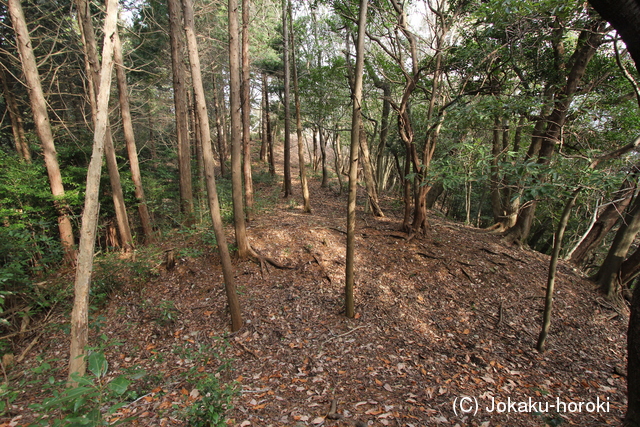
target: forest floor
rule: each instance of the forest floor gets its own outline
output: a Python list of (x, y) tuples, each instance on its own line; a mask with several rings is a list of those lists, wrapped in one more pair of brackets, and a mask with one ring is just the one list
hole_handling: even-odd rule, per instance
[[(226, 359), (231, 367), (218, 375), (221, 383), (236, 382), (239, 391), (233, 398), (233, 409), (227, 413), (229, 426), (462, 426), (619, 425), (626, 407), (625, 384), (627, 313), (618, 313), (595, 292), (591, 283), (562, 261), (559, 265), (552, 325), (546, 352), (540, 355), (534, 348), (540, 327), (549, 257), (529, 250), (506, 246), (498, 236), (430, 215), (430, 230), (409, 240), (399, 229), (401, 218), (395, 200), (382, 200), (386, 218), (375, 218), (359, 209), (356, 237), (356, 319), (347, 319), (342, 311), (345, 264), (346, 195), (337, 196), (335, 189), (321, 188), (316, 179), (311, 180), (312, 214), (302, 213), (297, 186), (293, 197), (258, 215), (250, 224), (247, 232), (254, 249), (292, 268), (263, 268), (255, 262), (235, 260), (236, 279), (245, 326), (236, 334), (228, 335), (229, 323), (218, 252), (196, 234), (178, 234), (162, 243), (162, 248), (179, 254), (173, 270), (159, 264), (148, 281), (131, 283), (114, 294), (100, 314), (100, 329), (92, 329), (92, 343), (106, 341), (105, 353), (110, 363), (109, 378), (138, 366), (146, 369), (147, 375), (135, 384), (140, 396), (116, 412), (115, 416), (138, 416), (129, 426), (187, 426), (178, 414), (201, 397), (186, 374), (214, 372)], [(59, 368), (49, 375), (64, 379), (69, 339), (63, 328), (52, 328), (30, 351), (27, 359), (8, 373), (36, 378), (35, 369), (45, 360), (58, 360)], [(13, 403), (12, 417), (0, 426), (25, 425), (34, 415), (27, 406), (42, 398), (42, 387), (26, 381), (27, 386)], [(34, 336), (27, 334), (14, 351), (21, 354)], [(49, 320), (64, 324), (68, 313)], [(258, 184), (256, 192), (273, 190)], [(221, 351), (226, 348), (220, 357), (211, 357), (213, 351)]]

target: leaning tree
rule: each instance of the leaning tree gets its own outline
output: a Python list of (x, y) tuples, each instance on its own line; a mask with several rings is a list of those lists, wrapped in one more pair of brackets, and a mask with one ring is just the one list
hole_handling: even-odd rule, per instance
[[(616, 29), (626, 44), (628, 50), (636, 65), (636, 67), (640, 72), (640, 0), (589, 0), (594, 9)], [(640, 291), (640, 287), (636, 287), (632, 299), (627, 341), (628, 356), (627, 381), (628, 407), (624, 422), (624, 426), (640, 426)]]

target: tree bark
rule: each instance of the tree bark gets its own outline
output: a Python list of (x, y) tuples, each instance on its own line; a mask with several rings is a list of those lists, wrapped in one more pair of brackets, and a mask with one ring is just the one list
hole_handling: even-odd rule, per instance
[[(115, 150), (113, 143), (110, 125), (108, 123), (104, 144), (104, 150), (110, 182), (118, 231), (122, 246), (125, 251), (132, 250), (134, 245), (123, 194)], [(84, 0), (76, 0), (78, 15), (78, 21), (84, 42), (84, 50), (86, 57), (87, 72), (91, 87), (90, 94), (90, 103), (92, 107), (92, 114), (95, 127), (98, 113), (97, 104), (97, 97), (101, 80), (100, 71), (100, 64), (92, 19), (89, 8), (89, 4)]]
[[(310, 197), (309, 192), (306, 173), (306, 169), (304, 151), (302, 136), (303, 132), (301, 118), (301, 110), (297, 66), (296, 61), (293, 28), (290, 32), (291, 54), (293, 72), (294, 92), (296, 116), (296, 127), (298, 156), (299, 170), (303, 200), (303, 213), (311, 213)], [(291, 18), (291, 25), (293, 25), (291, 10), (291, 4), (289, 0), (288, 9), (289, 20)]]
[(378, 191), (375, 179), (375, 173), (372, 166), (369, 149), (364, 129), (361, 129), (359, 135), (359, 143), (362, 156), (362, 168), (364, 173), (365, 183), (373, 215), (377, 217), (384, 217), (384, 214), (380, 206), (378, 196)]
[(593, 7), (602, 17), (613, 25), (625, 42), (629, 52), (636, 64), (636, 69), (640, 63), (640, 31), (637, 30), (640, 28), (640, 2), (637, 0), (588, 0)]
[(625, 180), (621, 188), (616, 194), (621, 194), (616, 200), (607, 205), (605, 209), (599, 215), (595, 223), (570, 256), (569, 261), (575, 265), (580, 266), (583, 264), (588, 254), (598, 247), (606, 235), (611, 230), (621, 217), (631, 202), (635, 189), (636, 185), (629, 180)]
[(116, 68), (117, 82), (119, 94), (119, 101), (123, 126), (124, 136), (127, 149), (131, 172), (135, 190), (134, 191), (135, 196), (138, 203), (138, 210), (145, 240), (148, 244), (154, 240), (151, 220), (147, 206), (143, 188), (134, 133), (132, 120), (130, 110), (128, 89), (127, 85), (120, 39), (116, 30), (114, 44), (114, 60)]
[(37, 134), (41, 142), (45, 164), (50, 184), (50, 188), (54, 198), (54, 205), (58, 213), (58, 225), (60, 238), (64, 252), (65, 261), (71, 265), (75, 262), (76, 254), (72, 224), (69, 215), (69, 208), (65, 200), (65, 193), (50, 123), (37, 65), (23, 11), (19, 0), (9, 0), (8, 7), (16, 37), (16, 42), (23, 70), (27, 84)]
[[(319, 144), (321, 153), (322, 175), (321, 188), (326, 188), (328, 185), (328, 178), (327, 155), (327, 151), (326, 140), (323, 129), (319, 126), (318, 131)], [(336, 172), (339, 174), (339, 171)]]
[(254, 216), (253, 207), (253, 190), (251, 166), (250, 115), (251, 106), (250, 93), (250, 72), (249, 49), (249, 0), (242, 0), (242, 99), (242, 125), (243, 169), (244, 185), (245, 205), (246, 221), (252, 221)]
[(264, 80), (265, 92), (265, 108), (266, 130), (267, 146), (269, 161), (269, 171), (272, 177), (275, 177), (276, 173), (275, 165), (274, 152), (274, 148), (272, 130), (270, 115), (269, 93), (268, 92), (267, 77), (266, 72), (263, 76)]
[(283, 42), (283, 56), (284, 78), (284, 167), (284, 181), (283, 185), (284, 193), (284, 197), (288, 198), (292, 193), (290, 157), (291, 148), (290, 135), (291, 131), (290, 120), (290, 75), (289, 52), (289, 28), (287, 16), (287, 0), (282, 0), (282, 20)]
[(267, 139), (268, 132), (267, 125), (267, 109), (266, 111), (268, 92), (267, 83), (266, 72), (262, 72), (262, 86), (261, 109), (261, 138), (260, 157), (260, 161), (267, 161), (267, 150), (268, 146)]
[(378, 76), (368, 62), (365, 60), (365, 64), (368, 74), (373, 81), (375, 87), (383, 91), (383, 95), (382, 99), (383, 103), (381, 117), (381, 123), (378, 147), (376, 157), (376, 174), (377, 188), (378, 194), (384, 190), (384, 160), (389, 128), (389, 117), (391, 109), (390, 99), (392, 94), (389, 82), (383, 81)]
[[(214, 160), (206, 102), (201, 73), (200, 63), (194, 26), (193, 8), (190, 0), (182, 0), (185, 27), (192, 78), (199, 122), (200, 137), (202, 142), (209, 205), (211, 217), (221, 260), (226, 292), (232, 323), (232, 332), (240, 329), (243, 323), (236, 289), (232, 265), (221, 216), (214, 172)], [(231, 14), (233, 0), (230, 0), (229, 9)], [(237, 20), (236, 22), (236, 38), (237, 36)]]
[(88, 344), (88, 326), (89, 292), (93, 262), (95, 241), (99, 209), (99, 191), (104, 143), (106, 142), (109, 127), (108, 110), (113, 62), (114, 37), (117, 31), (117, 0), (107, 0), (107, 12), (104, 24), (104, 38), (99, 86), (97, 97), (97, 111), (92, 155), (87, 174), (85, 202), (81, 228), (79, 253), (74, 288), (74, 303), (71, 318), (71, 338), (69, 368), (69, 384), (73, 386), (77, 385), (75, 375), (82, 376), (86, 373), (85, 349)]
[(242, 143), (242, 124), (241, 109), (240, 66), (239, 59), (240, 53), (238, 19), (238, 5), (237, 0), (229, 0), (228, 8), (229, 60), (230, 84), (231, 134), (231, 167), (233, 208), (235, 233), (239, 259), (245, 259), (250, 256), (252, 251), (247, 237), (243, 198)]
[(215, 70), (212, 74), (213, 86), (214, 87), (213, 92), (214, 112), (215, 116), (218, 148), (221, 176), (227, 175), (226, 167), (227, 151), (227, 145), (226, 128), (224, 118), (224, 110), (220, 104), (221, 99), (219, 95), (219, 89), (216, 83)]
[[(623, 423), (624, 427), (640, 427), (640, 286), (636, 286), (631, 303), (631, 312), (627, 337), (627, 385), (628, 407)], [(636, 0), (589, 0), (593, 7), (606, 19), (610, 22), (623, 38), (635, 62), (636, 69), (640, 71), (640, 2)]]
[(624, 220), (617, 232), (613, 242), (605, 259), (595, 277), (595, 279), (599, 285), (601, 290), (606, 294), (608, 298), (612, 298), (616, 296), (619, 289), (620, 280), (619, 276), (620, 272), (620, 268), (635, 237), (640, 230), (640, 197), (636, 197), (629, 212), (625, 215)]
[(551, 316), (553, 303), (553, 299), (557, 266), (565, 230), (573, 207), (582, 188), (577, 188), (571, 198), (566, 204), (560, 219), (554, 241), (554, 246), (549, 268), (546, 292), (542, 326), (536, 347), (539, 352), (544, 352), (551, 323)]
[(360, 134), (362, 126), (362, 94), (364, 59), (364, 40), (366, 29), (366, 20), (368, 0), (361, 0), (358, 23), (358, 34), (356, 48), (356, 60), (353, 89), (353, 103), (349, 176), (349, 187), (347, 211), (347, 239), (346, 252), (345, 307), (346, 316), (352, 319), (355, 315), (354, 287), (355, 281), (354, 273), (355, 267), (355, 237), (356, 215), (356, 201), (358, 166), (358, 154), (360, 142)]
[(180, 0), (167, 0), (169, 13), (170, 39), (175, 112), (176, 122), (176, 130), (178, 150), (178, 158), (180, 201), (181, 211), (185, 217), (184, 226), (192, 226), (195, 220), (194, 215), (190, 145), (188, 133), (188, 120), (186, 78), (183, 61), (183, 31)]

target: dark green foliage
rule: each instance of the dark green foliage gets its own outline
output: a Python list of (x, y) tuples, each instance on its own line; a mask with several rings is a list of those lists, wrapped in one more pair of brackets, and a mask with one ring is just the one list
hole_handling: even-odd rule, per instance
[[(0, 220), (2, 224), (0, 228), (0, 290), (11, 291), (23, 290), (30, 282), (30, 277), (36, 276), (60, 263), (62, 253), (58, 237), (57, 214), (54, 208), (52, 195), (48, 187), (47, 176), (43, 166), (38, 164), (30, 165), (20, 161), (17, 157), (0, 152)], [(77, 194), (70, 193), (68, 202), (76, 202)]]

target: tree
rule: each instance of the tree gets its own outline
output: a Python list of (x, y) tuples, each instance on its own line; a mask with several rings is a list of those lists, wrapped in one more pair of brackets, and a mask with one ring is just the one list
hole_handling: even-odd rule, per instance
[(577, 266), (581, 266), (589, 253), (598, 247), (607, 234), (614, 226), (618, 221), (631, 202), (636, 189), (636, 184), (634, 183), (637, 173), (625, 180), (619, 191), (615, 193), (615, 199), (606, 205), (588, 231), (572, 251), (568, 254), (567, 259)]
[[(299, 170), (303, 200), (303, 212), (307, 213), (311, 213), (310, 197), (308, 187), (302, 137), (303, 131), (302, 126), (300, 100), (300, 98), (297, 65), (296, 61), (293, 28), (290, 32), (291, 52), (291, 59), (293, 70), (294, 93), (296, 116), (296, 127), (298, 154)], [(288, 13), (291, 20), (291, 4), (289, 2)]]
[(221, 176), (225, 176), (227, 174), (226, 170), (227, 152), (227, 141), (226, 124), (224, 119), (225, 115), (223, 106), (221, 106), (221, 97), (219, 94), (219, 88), (216, 82), (216, 73), (215, 70), (212, 74), (213, 92), (213, 100), (217, 140), (220, 164), (220, 170)]
[(9, 11), (16, 36), (17, 44), (23, 70), (29, 91), (29, 95), (37, 133), (41, 142), (51, 190), (54, 197), (54, 204), (58, 212), (58, 225), (60, 238), (65, 254), (65, 258), (68, 263), (75, 263), (76, 255), (73, 230), (67, 205), (65, 201), (65, 193), (49, 118), (45, 99), (40, 80), (35, 57), (20, 0), (10, 0), (8, 4)]
[(231, 167), (234, 222), (238, 255), (242, 259), (247, 258), (251, 253), (251, 248), (247, 238), (243, 197), (243, 189), (242, 180), (243, 176), (242, 163), (242, 126), (241, 107), (239, 50), (238, 11), (238, 5), (237, 0), (229, 0), (228, 10), (229, 32), (229, 55), (231, 127)]
[[(629, 328), (627, 334), (627, 385), (628, 405), (623, 424), (628, 427), (635, 427), (640, 426), (640, 289), (638, 285), (634, 291), (631, 306), (631, 313), (629, 321)], [(629, 52), (636, 64), (636, 69), (640, 70), (640, 0), (624, 0), (620, 1), (604, 0), (590, 0), (591, 4), (601, 16), (611, 23), (621, 36), (627, 45)]]
[[(92, 109), (92, 115), (95, 127), (98, 112), (97, 103), (97, 96), (99, 92), (100, 76), (100, 62), (98, 58), (98, 52), (89, 4), (86, 0), (76, 0), (78, 12), (78, 21), (84, 42), (84, 49), (86, 60), (87, 73), (89, 80), (89, 96)], [(112, 197), (114, 205), (118, 230), (123, 248), (127, 251), (133, 248), (133, 239), (130, 228), (116, 157), (110, 126), (108, 125), (106, 131), (106, 138), (104, 144), (105, 155), (111, 187)]]
[(355, 314), (354, 286), (355, 282), (354, 272), (355, 254), (356, 201), (357, 190), (358, 156), (360, 141), (360, 134), (362, 130), (362, 95), (364, 60), (364, 41), (366, 29), (366, 24), (368, 0), (361, 0), (358, 22), (358, 32), (356, 48), (356, 59), (353, 90), (353, 106), (351, 130), (348, 204), (347, 209), (347, 239), (345, 283), (345, 312), (347, 317), (353, 318)]
[(250, 0), (242, 0), (242, 95), (242, 137), (244, 190), (246, 217), (247, 221), (253, 220), (253, 186), (251, 168), (250, 119), (251, 104), (250, 83), (249, 39), (249, 16)]
[(130, 109), (128, 89), (124, 67), (124, 63), (120, 39), (116, 31), (114, 43), (114, 62), (116, 67), (117, 81), (119, 96), (119, 101), (123, 126), (125, 140), (135, 192), (135, 196), (138, 204), (138, 210), (145, 239), (147, 243), (153, 241), (153, 230), (142, 183), (134, 132)]
[(284, 181), (283, 185), (284, 193), (284, 197), (288, 198), (292, 193), (290, 157), (291, 146), (290, 137), (291, 130), (290, 119), (290, 75), (289, 52), (289, 27), (287, 15), (287, 0), (282, 0), (282, 21), (283, 43), (284, 91), (284, 167)]
[(276, 172), (275, 167), (274, 148), (271, 122), (270, 113), (269, 92), (268, 85), (268, 77), (266, 72), (263, 72), (263, 89), (264, 111), (264, 119), (265, 123), (264, 128), (265, 136), (262, 136), (266, 139), (269, 162), (269, 171), (272, 176), (275, 176)]
[(232, 331), (238, 331), (243, 325), (232, 266), (221, 216), (214, 172), (214, 160), (207, 109), (202, 77), (196, 37), (194, 27), (194, 16), (191, 0), (182, 0), (185, 27), (196, 105), (196, 110), (199, 120), (200, 137), (202, 142), (205, 172), (210, 212), (222, 265), (225, 287), (232, 323)]
[(85, 356), (88, 343), (88, 327), (89, 291), (93, 264), (94, 250), (99, 208), (99, 189), (104, 145), (107, 137), (109, 123), (108, 116), (108, 107), (112, 76), (114, 40), (117, 29), (117, 0), (107, 0), (107, 11), (104, 23), (104, 39), (97, 99), (97, 110), (93, 143), (93, 150), (87, 174), (87, 182), (85, 200), (85, 206), (82, 218), (79, 253), (74, 288), (74, 303), (71, 318), (71, 338), (69, 368), (69, 383), (76, 386), (78, 376), (83, 376), (86, 370), (86, 363)]
[[(542, 113), (536, 125), (536, 131), (532, 136), (532, 140), (526, 158), (531, 159), (537, 156), (537, 164), (541, 166), (549, 164), (558, 144), (562, 138), (563, 127), (567, 120), (569, 110), (588, 65), (602, 42), (605, 32), (606, 22), (599, 18), (590, 18), (585, 27), (580, 33), (575, 50), (567, 64), (564, 59), (564, 26), (557, 18), (555, 22), (555, 33), (552, 39), (554, 52), (556, 57), (555, 68), (557, 81), (554, 86), (559, 88), (553, 97), (553, 105), (550, 114)], [(514, 226), (505, 232), (505, 239), (509, 242), (521, 244), (528, 237), (538, 201), (533, 200), (521, 210)], [(542, 183), (545, 179), (545, 173), (543, 172), (536, 178)]]
[[(546, 340), (549, 331), (551, 320), (551, 314), (554, 291), (556, 271), (564, 234), (570, 215), (572, 209), (575, 204), (578, 197), (583, 188), (581, 185), (574, 189), (572, 194), (565, 206), (558, 225), (556, 233), (554, 237), (554, 244), (553, 251), (550, 262), (546, 293), (545, 302), (545, 307), (543, 313), (543, 323), (536, 347), (538, 351), (543, 352), (545, 349)], [(625, 146), (610, 153), (603, 155), (591, 162), (588, 169), (595, 169), (598, 165), (604, 161), (619, 157), (637, 148), (640, 144), (640, 138), (636, 138), (635, 141)], [(614, 241), (612, 247), (621, 248), (620, 244), (616, 245)], [(613, 258), (610, 261), (615, 264), (617, 259)], [(633, 219), (629, 222), (629, 227), (632, 227)], [(624, 231), (622, 234), (627, 235)]]
[(183, 31), (180, 4), (180, 0), (168, 0), (171, 52), (173, 80), (176, 128), (178, 151), (178, 156), (181, 210), (185, 217), (185, 225), (190, 226), (195, 220), (193, 213), (193, 196), (191, 170), (191, 156), (188, 130), (186, 76), (183, 61)]
[(629, 210), (625, 215), (623, 220), (617, 232), (606, 257), (596, 275), (594, 279), (597, 281), (601, 289), (609, 299), (613, 299), (619, 295), (620, 288), (619, 287), (620, 283), (619, 276), (621, 267), (634, 240), (640, 229), (640, 197), (636, 197)]

